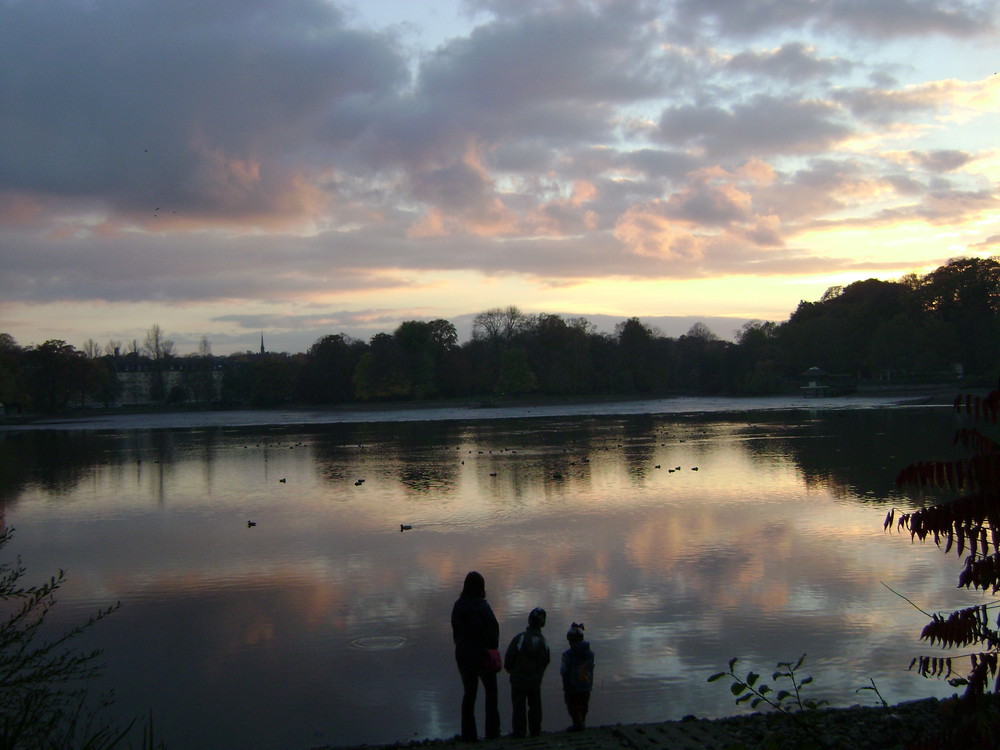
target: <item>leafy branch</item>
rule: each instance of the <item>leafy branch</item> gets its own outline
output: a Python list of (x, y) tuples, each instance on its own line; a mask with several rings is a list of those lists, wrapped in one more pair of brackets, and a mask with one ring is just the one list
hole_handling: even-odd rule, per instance
[(800, 679), (796, 673), (804, 663), (807, 654), (803, 654), (794, 664), (790, 662), (779, 662), (771, 680), (788, 679), (791, 689), (781, 689), (776, 691), (768, 684), (759, 682), (760, 674), (750, 670), (743, 679), (733, 671), (739, 658), (735, 657), (730, 660), (727, 671), (711, 675), (707, 681), (712, 682), (727, 676), (733, 679), (730, 689), (736, 699), (737, 704), (749, 703), (751, 708), (758, 708), (762, 702), (774, 709), (789, 714), (808, 709), (815, 709), (828, 705), (828, 701), (807, 699), (802, 697), (802, 688), (814, 680), (810, 675)]
[(828, 705), (828, 701), (804, 698), (801, 689), (813, 682), (812, 676), (799, 678), (798, 671), (804, 663), (807, 654), (803, 654), (796, 662), (778, 662), (772, 676), (772, 681), (787, 680), (790, 689), (774, 689), (769, 684), (760, 681), (760, 674), (750, 669), (743, 678), (735, 670), (738, 658), (734, 657), (728, 662), (728, 671), (715, 673), (708, 678), (707, 682), (713, 682), (728, 676), (732, 679), (730, 690), (735, 697), (737, 705), (748, 704), (753, 710), (764, 704), (774, 710), (788, 715), (821, 747), (828, 746), (814, 728), (802, 719), (800, 715), (803, 711), (814, 710)]

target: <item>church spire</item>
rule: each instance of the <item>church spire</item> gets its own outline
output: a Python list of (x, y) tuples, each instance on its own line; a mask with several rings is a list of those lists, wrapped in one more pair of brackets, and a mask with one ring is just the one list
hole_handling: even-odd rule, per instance
[(260, 352), (261, 355), (264, 355), (266, 353), (265, 350), (263, 333), (261, 333)]

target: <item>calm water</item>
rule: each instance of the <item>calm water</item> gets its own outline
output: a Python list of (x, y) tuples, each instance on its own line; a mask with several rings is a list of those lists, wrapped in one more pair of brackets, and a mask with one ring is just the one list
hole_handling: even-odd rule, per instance
[[(101, 605), (120, 600), (122, 609), (96, 628), (89, 641), (106, 649), (106, 685), (117, 691), (116, 712), (131, 718), (153, 712), (157, 735), (172, 748), (286, 748), (384, 742), (458, 733), (460, 684), (453, 661), (448, 616), (468, 569), (483, 572), (505, 646), (535, 605), (547, 608), (549, 644), (559, 653), (569, 621), (584, 621), (597, 658), (592, 725), (737, 713), (726, 684), (704, 681), (734, 656), (764, 672), (807, 651), (807, 671), (816, 678), (815, 696), (843, 705), (874, 700), (855, 691), (873, 678), (888, 701), (954, 692), (947, 686), (905, 672), (925, 618), (879, 583), (883, 581), (929, 610), (977, 602), (976, 595), (955, 589), (958, 558), (881, 531), (886, 509), (913, 505), (893, 489), (894, 474), (907, 462), (946, 456), (955, 422), (947, 408), (873, 408), (873, 402), (835, 402), (842, 407), (729, 412), (705, 402), (706, 414), (678, 414), (663, 406), (582, 409), (572, 414), (406, 412), (398, 422), (364, 422), (362, 417), (263, 414), (189, 416), (117, 420), (0, 432), (0, 508), (5, 523), (18, 529), (11, 548), (38, 580), (63, 567), (70, 575), (53, 615), (60, 622), (77, 621)], [(546, 731), (567, 725), (554, 667), (544, 687)], [(503, 729), (509, 731), (509, 694), (501, 689)]]

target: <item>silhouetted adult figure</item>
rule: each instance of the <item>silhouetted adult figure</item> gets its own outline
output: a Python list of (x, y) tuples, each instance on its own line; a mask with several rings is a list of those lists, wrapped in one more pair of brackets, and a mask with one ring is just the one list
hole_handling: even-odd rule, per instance
[(472, 571), (467, 574), (460, 597), (454, 604), (451, 617), (456, 662), (460, 673), (464, 690), (461, 709), (461, 736), (463, 741), (474, 741), (478, 739), (475, 715), (475, 707), (479, 681), (483, 683), (485, 698), (485, 737), (490, 738), (500, 737), (500, 719), (498, 705), (497, 674), (487, 667), (487, 650), (499, 648), (499, 624), (486, 598), (485, 581), (480, 573)]

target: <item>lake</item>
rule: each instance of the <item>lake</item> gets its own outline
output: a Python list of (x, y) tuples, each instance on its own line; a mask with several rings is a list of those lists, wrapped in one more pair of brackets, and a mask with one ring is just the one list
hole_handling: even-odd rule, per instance
[[(918, 643), (925, 618), (886, 585), (930, 611), (980, 603), (979, 595), (955, 588), (960, 558), (882, 530), (889, 507), (910, 508), (917, 502), (894, 489), (897, 470), (910, 462), (951, 456), (955, 418), (947, 407), (895, 407), (889, 399), (769, 400), (683, 400), (524, 409), (413, 409), (397, 412), (242, 412), (114, 417), (0, 430), (0, 507), (3, 522), (18, 529), (4, 560), (20, 555), (34, 583), (63, 567), (69, 576), (51, 616), (53, 626), (79, 621), (98, 608), (120, 600), (122, 608), (88, 634), (86, 643), (104, 648), (107, 667), (100, 687), (116, 690), (115, 715), (143, 718), (152, 710), (157, 737), (173, 748), (305, 748), (452, 736), (459, 731), (460, 682), (454, 661), (448, 615), (469, 569), (483, 573), (506, 647), (536, 605), (548, 610), (546, 633), (556, 661), (546, 675), (543, 691), (545, 731), (566, 727), (557, 667), (570, 621), (584, 622), (597, 659), (591, 725), (738, 714), (726, 682), (705, 682), (733, 657), (769, 676), (776, 663), (808, 654), (804, 672), (815, 677), (810, 693), (835, 705), (874, 704), (870, 679), (889, 702), (955, 692), (947, 685), (905, 671), (913, 655), (936, 652)], [(504, 732), (509, 731), (510, 691), (502, 677), (500, 697)]]

